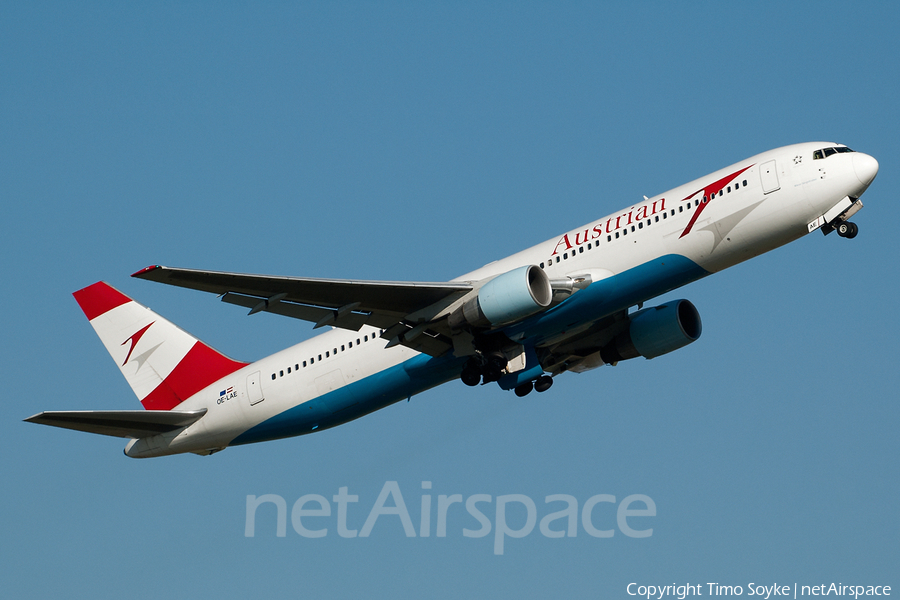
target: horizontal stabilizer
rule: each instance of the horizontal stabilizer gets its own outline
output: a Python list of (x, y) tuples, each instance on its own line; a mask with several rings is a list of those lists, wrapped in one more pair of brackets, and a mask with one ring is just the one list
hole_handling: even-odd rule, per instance
[(136, 439), (160, 434), (193, 424), (206, 413), (206, 408), (193, 411), (145, 410), (101, 411), (45, 411), (24, 420), (28, 422), (111, 436)]

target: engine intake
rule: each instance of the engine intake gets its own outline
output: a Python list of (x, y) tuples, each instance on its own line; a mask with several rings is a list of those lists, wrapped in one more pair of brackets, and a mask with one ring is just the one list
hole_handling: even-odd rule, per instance
[(697, 340), (702, 333), (702, 323), (698, 312), (692, 303), (686, 300), (674, 300), (655, 307), (642, 310), (631, 315), (628, 329), (616, 336), (612, 342), (601, 350), (601, 357), (604, 362), (611, 363), (640, 356), (651, 359), (681, 348)]
[(484, 284), (477, 293), (449, 316), (449, 325), (455, 329), (460, 329), (467, 325), (474, 327), (490, 327), (512, 323), (536, 313), (550, 306), (553, 295), (549, 279), (544, 270), (534, 265), (529, 265), (501, 274)]

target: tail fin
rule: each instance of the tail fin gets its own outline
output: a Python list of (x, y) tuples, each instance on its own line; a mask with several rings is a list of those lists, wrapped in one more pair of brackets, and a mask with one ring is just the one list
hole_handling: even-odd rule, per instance
[(104, 282), (98, 282), (73, 294), (91, 324), (145, 409), (152, 410), (170, 410), (197, 392), (221, 378), (243, 367), (247, 364), (231, 360), (147, 308), (139, 304)]

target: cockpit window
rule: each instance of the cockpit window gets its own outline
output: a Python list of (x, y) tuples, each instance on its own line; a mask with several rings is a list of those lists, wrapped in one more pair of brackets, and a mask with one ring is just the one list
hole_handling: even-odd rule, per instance
[(848, 147), (844, 146), (840, 146), (838, 147), (833, 147), (816, 150), (813, 154), (813, 159), (823, 159), (836, 153), (855, 152)]

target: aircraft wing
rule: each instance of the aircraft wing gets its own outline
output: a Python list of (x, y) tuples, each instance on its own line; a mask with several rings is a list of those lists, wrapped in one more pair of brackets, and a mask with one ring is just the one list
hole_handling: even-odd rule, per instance
[(194, 423), (206, 413), (207, 408), (193, 411), (141, 410), (106, 411), (45, 411), (24, 420), (28, 422), (48, 425), (110, 436), (136, 439), (168, 432)]
[(165, 267), (156, 265), (138, 271), (133, 277), (222, 295), (223, 301), (251, 309), (249, 314), (264, 311), (312, 322), (317, 327), (328, 325), (357, 331), (365, 324), (386, 330), (382, 337), (390, 340), (389, 344), (403, 344), (436, 357), (452, 347), (452, 343), (440, 326), (428, 327), (431, 320), (454, 302), (471, 291), (473, 286), (464, 282), (406, 282), (338, 280), (243, 274)]

